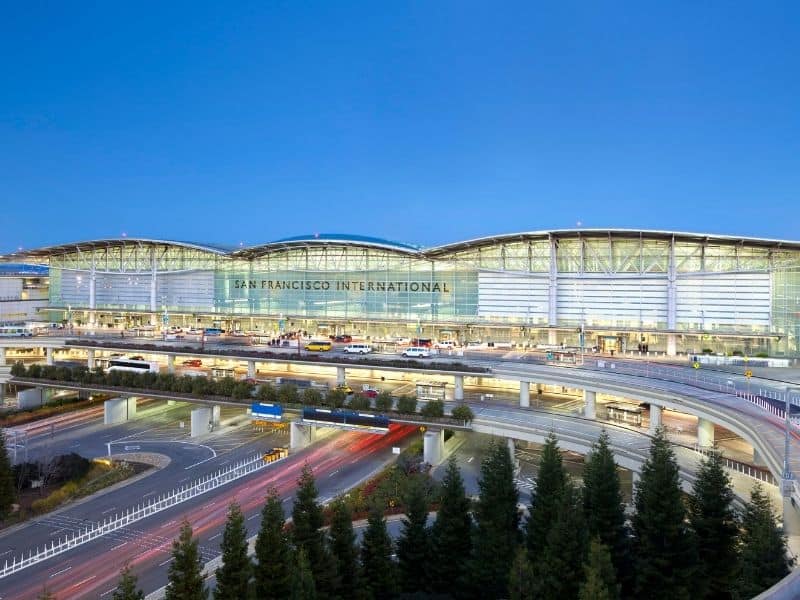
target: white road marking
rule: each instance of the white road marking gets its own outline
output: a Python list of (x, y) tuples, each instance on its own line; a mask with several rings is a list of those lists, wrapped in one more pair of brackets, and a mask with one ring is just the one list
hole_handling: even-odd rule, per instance
[(93, 580), (98, 576), (94, 575), (93, 575), (83, 580), (72, 585), (71, 587), (78, 587), (89, 581)]
[(174, 557), (170, 557), (170, 558), (163, 562), (159, 564), (159, 566), (163, 566), (169, 563), (173, 560), (174, 560)]
[(112, 512), (116, 510), (116, 507), (112, 507), (106, 510), (101, 512), (101, 514), (105, 515), (106, 514)]
[(116, 587), (111, 589), (110, 589), (102, 593), (100, 596), (101, 597), (105, 596), (114, 592), (117, 588)]
[(209, 538), (209, 541), (213, 540), (221, 536), (222, 534), (221, 532)]
[(173, 520), (171, 521), (170, 521), (161, 526), (161, 528), (164, 528), (169, 526), (175, 523), (177, 521)]
[(51, 578), (64, 573), (68, 571), (73, 567), (71, 566), (68, 567), (50, 575), (49, 577)]
[(147, 496), (153, 495), (157, 492), (154, 491), (152, 491), (142, 495), (142, 498), (149, 497)]
[(111, 548), (111, 551), (115, 550), (127, 544), (129, 542), (125, 541)]
[(474, 459), (474, 457), (472, 456), (467, 459), (467, 463), (471, 463)]
[(260, 514), (256, 513), (247, 518), (247, 520), (251, 520), (258, 517), (259, 515)]

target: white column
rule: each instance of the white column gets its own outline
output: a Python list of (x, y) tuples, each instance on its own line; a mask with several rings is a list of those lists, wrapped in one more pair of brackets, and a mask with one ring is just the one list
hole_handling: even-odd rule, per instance
[(127, 418), (128, 420), (136, 417), (137, 413), (137, 397), (129, 397), (126, 402)]
[(584, 415), (586, 418), (595, 419), (596, 417), (596, 391), (584, 390), (584, 403), (585, 401)]
[(48, 347), (45, 349), (46, 355), (46, 364), (50, 366), (54, 365), (54, 351), (52, 347)]
[(520, 381), (520, 407), (525, 408), (530, 407), (530, 383), (526, 381)]
[(316, 427), (311, 425), (305, 425), (296, 421), (292, 421), (290, 424), (290, 449), (298, 449), (303, 448), (313, 443), (316, 437)]
[(336, 381), (337, 385), (342, 385), (346, 383), (346, 371), (345, 367), (338, 366), (340, 367), (336, 367)]
[(677, 302), (676, 271), (675, 250), (675, 242), (674, 238), (670, 240), (667, 275), (668, 279), (667, 288), (667, 330), (675, 330), (677, 327), (677, 312), (676, 308)]
[(211, 409), (207, 407), (193, 409), (191, 412), (191, 437), (197, 437), (208, 433), (211, 420)]
[(440, 464), (444, 458), (444, 430), (430, 431), (425, 432), (423, 442), (423, 461), (433, 466)]
[(104, 424), (107, 425), (124, 422), (128, 420), (128, 403), (126, 398), (113, 398), (104, 402)]
[(706, 419), (698, 418), (698, 424), (697, 435), (698, 445), (702, 447), (710, 447), (714, 445), (715, 434), (713, 422)]
[(221, 418), (221, 405), (212, 405), (212, 424), (219, 427)]
[(96, 307), (96, 261), (93, 251), (92, 256), (92, 261), (89, 279), (89, 305), (90, 313), (89, 320), (90, 324), (96, 324), (96, 315), (95, 311)]
[[(550, 254), (548, 300), (548, 326), (553, 327), (558, 326), (557, 291), (557, 282), (558, 278), (557, 263), (557, 246), (555, 238), (551, 236), (550, 241)], [(555, 334), (554, 330), (552, 333)]]
[(150, 311), (154, 313), (158, 311), (157, 298), (157, 264), (154, 247), (151, 251), (151, 269), (150, 292)]
[(168, 355), (167, 356), (167, 367), (168, 373), (174, 374), (175, 372), (175, 355), (170, 354)]
[(667, 356), (676, 356), (677, 352), (677, 334), (667, 334), (667, 347), (666, 352)]
[(454, 375), (454, 401), (458, 402), (462, 402), (464, 399), (464, 375)]
[(93, 349), (88, 349), (87, 352), (87, 366), (89, 370), (91, 370), (95, 368), (95, 350)]
[(656, 429), (661, 426), (662, 422), (662, 407), (654, 404), (650, 404), (650, 418), (649, 431), (651, 434), (655, 433)]
[(548, 332), (548, 343), (549, 345), (553, 345), (557, 344), (557, 331), (553, 329), (549, 329)]
[(251, 360), (247, 361), (247, 375), (248, 379), (255, 379), (256, 375), (256, 363), (254, 360)]
[(4, 365), (8, 364), (6, 362), (6, 348), (4, 347), (0, 347), (0, 365), (6, 366)]

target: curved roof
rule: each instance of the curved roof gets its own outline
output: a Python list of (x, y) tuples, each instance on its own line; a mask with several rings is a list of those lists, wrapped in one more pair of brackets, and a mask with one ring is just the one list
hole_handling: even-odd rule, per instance
[(131, 237), (121, 237), (117, 238), (107, 238), (60, 244), (28, 250), (23, 250), (7, 255), (6, 258), (12, 258), (16, 256), (29, 257), (46, 257), (56, 254), (62, 254), (85, 250), (100, 248), (118, 247), (126, 245), (156, 245), (179, 246), (224, 255), (234, 250), (234, 246), (224, 246), (212, 244), (181, 241)]
[(412, 245), (396, 242), (375, 237), (349, 234), (322, 233), (322, 234), (303, 235), (285, 238), (261, 245), (244, 248), (232, 254), (249, 258), (292, 247), (304, 246), (333, 245), (346, 245), (377, 248), (404, 253), (415, 254), (419, 253), (420, 249)]
[(427, 255), (438, 255), (505, 242), (544, 239), (595, 238), (600, 237), (656, 239), (674, 239), (680, 241), (701, 241), (725, 243), (734, 243), (773, 248), (800, 249), (800, 241), (796, 241), (740, 236), (658, 230), (634, 229), (619, 229), (586, 228), (578, 229), (544, 230), (495, 235), (465, 240), (428, 248), (423, 251)]

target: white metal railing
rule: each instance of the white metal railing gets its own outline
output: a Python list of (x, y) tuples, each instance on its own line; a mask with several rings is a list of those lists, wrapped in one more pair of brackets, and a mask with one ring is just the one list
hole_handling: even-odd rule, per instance
[[(772, 485), (779, 485), (769, 470), (756, 468), (751, 465), (723, 456), (722, 457), (726, 468), (747, 476)], [(703, 455), (707, 455), (713, 450), (710, 448), (705, 448), (695, 445), (694, 450)]]
[(226, 468), (204, 476), (200, 479), (126, 510), (122, 515), (116, 515), (90, 525), (49, 544), (42, 549), (29, 550), (27, 556), (23, 555), (6, 561), (0, 572), (0, 579), (110, 533), (140, 520), (215, 489), (283, 459), (279, 459), (268, 463), (264, 462), (262, 453), (238, 462)]

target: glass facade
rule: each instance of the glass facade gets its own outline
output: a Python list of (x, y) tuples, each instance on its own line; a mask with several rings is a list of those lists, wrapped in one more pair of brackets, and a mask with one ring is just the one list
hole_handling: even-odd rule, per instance
[(582, 326), (599, 336), (641, 338), (663, 343), (662, 332), (694, 337), (692, 344), (712, 346), (716, 339), (747, 340), (746, 347), (796, 356), (800, 342), (800, 245), (753, 240), (661, 232), (567, 231), (501, 236), (425, 249), (364, 238), (300, 238), (232, 252), (177, 242), (122, 240), (85, 247), (63, 247), (46, 255), (50, 268), (49, 303), (54, 307), (100, 312), (169, 313), (223, 319), (302, 320), (320, 323), (349, 322), (395, 324), (413, 327), (459, 328), (471, 335), (492, 329), (496, 336), (524, 336), (562, 339)]

